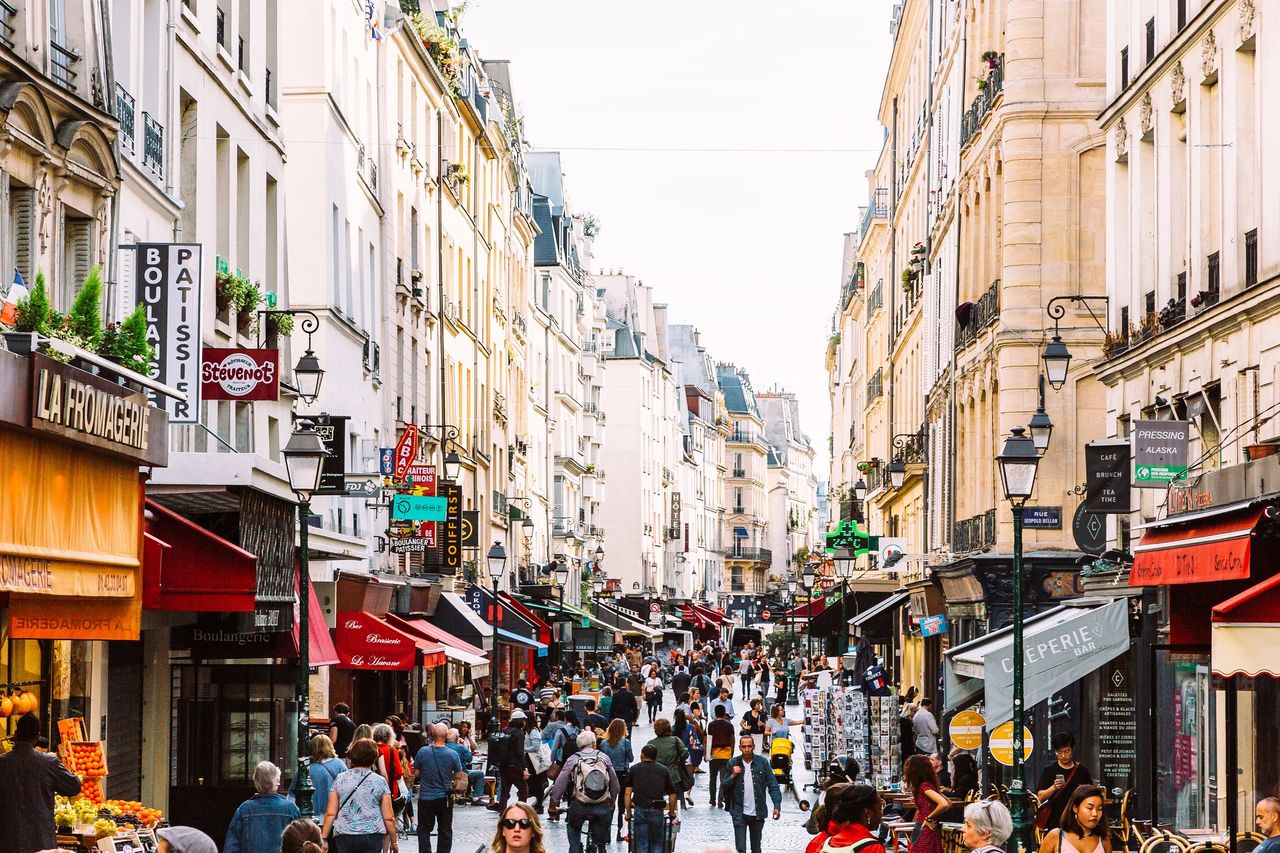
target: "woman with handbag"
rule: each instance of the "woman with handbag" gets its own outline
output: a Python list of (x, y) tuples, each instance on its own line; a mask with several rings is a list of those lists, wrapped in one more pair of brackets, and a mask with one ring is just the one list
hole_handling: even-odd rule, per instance
[(526, 763), (529, 774), (528, 779), (529, 791), (536, 799), (535, 811), (540, 814), (544, 811), (544, 802), (548, 787), (548, 777), (547, 772), (551, 764), (550, 747), (545, 744), (543, 734), (537, 726), (534, 715), (529, 715), (526, 719), (526, 734), (525, 741)]
[(1058, 732), (1051, 738), (1051, 745), (1057, 758), (1056, 762), (1047, 766), (1039, 776), (1036, 788), (1036, 796), (1041, 804), (1037, 810), (1035, 817), (1036, 827), (1047, 832), (1059, 827), (1063, 812), (1077, 786), (1094, 784), (1088, 768), (1074, 760), (1075, 737), (1067, 732)]
[(693, 777), (687, 771), (688, 749), (680, 739), (674, 736), (671, 722), (665, 718), (658, 718), (653, 725), (655, 736), (649, 743), (657, 750), (656, 762), (666, 767), (678, 792), (683, 800), (685, 795), (693, 787)]
[(603, 740), (598, 743), (597, 748), (608, 757), (619, 782), (619, 793), (613, 804), (617, 814), (617, 833), (619, 841), (623, 840), (622, 826), (623, 822), (623, 810), (621, 806), (629, 780), (629, 770), (635, 759), (632, 744), (628, 736), (626, 723), (618, 718), (610, 722)]
[(648, 709), (649, 725), (653, 725), (661, 709), (663, 698), (663, 683), (658, 674), (656, 666), (651, 668), (649, 674), (644, 683), (644, 692), (645, 702)]
[(395, 817), (392, 810), (390, 790), (385, 779), (374, 769), (379, 757), (379, 747), (369, 738), (353, 741), (348, 753), (351, 769), (335, 778), (330, 788), (321, 834), (328, 840), (332, 853), (385, 853), (398, 850), (398, 840), (395, 830)]
[(930, 817), (935, 813), (940, 814), (950, 808), (952, 802), (940, 791), (936, 772), (928, 756), (917, 754), (909, 757), (904, 764), (902, 778), (904, 786), (912, 793), (916, 809), (915, 822), (909, 853), (942, 853), (941, 834), (936, 821)]

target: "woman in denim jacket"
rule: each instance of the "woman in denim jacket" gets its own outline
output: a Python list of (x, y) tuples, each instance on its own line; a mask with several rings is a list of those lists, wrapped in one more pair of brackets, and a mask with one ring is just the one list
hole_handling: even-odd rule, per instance
[(253, 780), (257, 793), (238, 807), (230, 824), (223, 849), (225, 853), (279, 853), (283, 831), (291, 822), (301, 817), (299, 810), (295, 804), (278, 792), (281, 776), (281, 770), (271, 762), (263, 761), (255, 768)]

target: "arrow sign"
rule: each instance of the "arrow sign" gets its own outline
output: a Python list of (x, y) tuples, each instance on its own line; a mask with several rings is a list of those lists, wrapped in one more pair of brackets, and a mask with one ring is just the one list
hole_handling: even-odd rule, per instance
[(447, 516), (447, 502), (445, 498), (438, 497), (397, 494), (392, 501), (392, 519), (399, 519), (430, 521), (444, 521)]

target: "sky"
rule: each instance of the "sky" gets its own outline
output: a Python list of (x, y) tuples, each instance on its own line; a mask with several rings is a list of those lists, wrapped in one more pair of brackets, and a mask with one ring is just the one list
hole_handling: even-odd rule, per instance
[(595, 267), (628, 272), (654, 288), (656, 302), (669, 304), (671, 322), (695, 324), (713, 358), (747, 368), (756, 391), (782, 388), (798, 394), (803, 425), (816, 449), (815, 476), (826, 479), (829, 412), (824, 354), (840, 283), (842, 234), (860, 226), (858, 206), (867, 200), (866, 170), (872, 168), (884, 136), (877, 114), (892, 41), (888, 29), (891, 0), (687, 0), (666, 4), (628, 0), (469, 0), (462, 23), (463, 34), (484, 59), (510, 59), (514, 95), (535, 148), (561, 151), (570, 209), (595, 214), (602, 226), (595, 245)]

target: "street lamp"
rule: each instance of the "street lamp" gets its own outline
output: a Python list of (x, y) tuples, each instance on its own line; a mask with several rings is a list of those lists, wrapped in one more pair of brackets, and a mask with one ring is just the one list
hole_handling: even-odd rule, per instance
[(460, 457), (455, 448), (451, 450), (444, 459), (444, 480), (451, 482), (456, 482), (460, 474), (461, 462)]
[(860, 504), (865, 501), (867, 490), (867, 486), (864, 480), (860, 477), (853, 486), (855, 500)]
[(847, 599), (849, 594), (848, 583), (856, 556), (851, 552), (846, 551), (842, 554), (837, 554), (834, 558), (837, 573), (841, 579), (841, 614), (842, 636), (838, 651), (842, 654), (848, 651), (848, 640)]
[[(500, 541), (495, 540), (487, 554), (487, 567), (491, 579), (492, 597), (491, 623), (497, 631), (499, 583), (504, 571), (507, 558), (506, 552)], [(493, 689), (492, 718), (490, 731), (495, 733), (500, 730), (500, 711), (498, 701), (500, 693), (500, 668), (495, 643), (495, 656), (493, 672)]]
[(1059, 335), (1055, 333), (1045, 348), (1042, 357), (1049, 382), (1055, 390), (1060, 390), (1065, 385), (1070, 362), (1072, 358), (1070, 351)]
[(901, 489), (905, 481), (906, 470), (905, 465), (900, 459), (895, 459), (888, 465), (888, 471), (892, 488), (895, 490)]
[(310, 405), (317, 399), (325, 371), (321, 367), (318, 359), (309, 347), (299, 359), (294, 370), (294, 382), (300, 397), (305, 404)]
[(310, 420), (301, 420), (282, 451), (291, 488), (298, 500), (299, 539), (298, 558), (298, 643), (299, 655), (296, 685), (296, 700), (298, 717), (297, 774), (295, 785), (295, 800), (300, 812), (311, 816), (314, 790), (309, 773), (309, 627), (309, 578), (308, 535), (311, 498), (320, 485), (324, 461), (329, 454)]
[[(562, 621), (564, 612), (564, 592), (570, 576), (570, 568), (560, 555), (557, 555), (552, 565), (552, 574), (559, 588), (559, 614)], [(563, 645), (557, 641), (557, 665), (563, 665)]]
[(1024, 582), (1022, 544), (1023, 508), (1032, 495), (1040, 456), (1032, 440), (1019, 425), (1013, 428), (997, 458), (1004, 493), (1013, 510), (1013, 565), (1014, 587), (1013, 616), (1013, 721), (1013, 772), (1010, 791), (1012, 809), (1013, 845), (1009, 853), (1023, 853), (1026, 835), (1024, 748), (1023, 738), (1024, 716), (1023, 698), (1024, 664), (1023, 586)]
[(1053, 425), (1045, 409), (1044, 378), (1042, 374), (1039, 378), (1039, 407), (1033, 415), (1028, 424), (1030, 434), (1036, 450), (1039, 455), (1043, 456), (1047, 450), (1053, 429)]
[(808, 612), (806, 631), (806, 651), (808, 659), (812, 659), (812, 637), (811, 632), (812, 610), (812, 593), (816, 580), (816, 570), (814, 564), (810, 563), (803, 568), (801, 582), (808, 596), (807, 606)]

